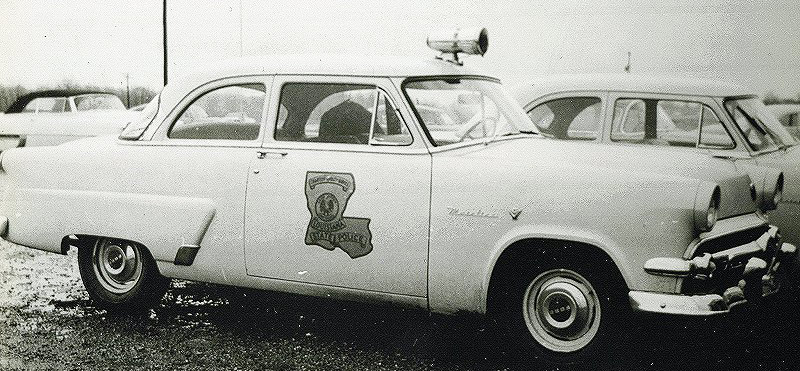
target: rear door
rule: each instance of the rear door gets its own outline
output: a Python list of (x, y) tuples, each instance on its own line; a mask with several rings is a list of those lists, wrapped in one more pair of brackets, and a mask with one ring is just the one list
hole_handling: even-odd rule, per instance
[(294, 76), (276, 76), (269, 112), (273, 130), (265, 139), (263, 148), (253, 152), (247, 190), (245, 221), (245, 250), (247, 275), (312, 284), (423, 297), (427, 295), (427, 269), (431, 158), (419, 135), (409, 123), (410, 114), (400, 104), (400, 96), (390, 79), (377, 78)]

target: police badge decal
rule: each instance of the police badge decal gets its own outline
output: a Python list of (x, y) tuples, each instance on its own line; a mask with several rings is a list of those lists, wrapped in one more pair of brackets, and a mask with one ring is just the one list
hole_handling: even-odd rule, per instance
[(353, 174), (345, 173), (307, 172), (306, 176), (305, 189), (308, 210), (312, 213), (305, 238), (305, 245), (316, 245), (331, 251), (338, 247), (346, 253), (353, 259), (367, 255), (372, 251), (371, 234), (369, 227), (370, 219), (343, 216), (348, 201), (355, 191), (355, 183)]

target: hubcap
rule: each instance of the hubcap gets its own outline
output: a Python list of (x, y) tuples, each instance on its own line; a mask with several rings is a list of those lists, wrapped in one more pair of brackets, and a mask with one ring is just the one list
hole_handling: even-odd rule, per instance
[(534, 279), (526, 290), (523, 303), (523, 312), (526, 325), (536, 341), (547, 349), (557, 352), (572, 352), (583, 348), (593, 339), (599, 329), (600, 319), (600, 302), (591, 284), (579, 274), (570, 270), (559, 269), (545, 272)]
[(100, 239), (94, 247), (93, 256), (93, 266), (94, 272), (98, 280), (103, 287), (112, 293), (121, 294), (128, 292), (135, 286), (141, 276), (142, 268), (142, 262), (139, 249), (131, 243), (127, 242), (108, 239)]

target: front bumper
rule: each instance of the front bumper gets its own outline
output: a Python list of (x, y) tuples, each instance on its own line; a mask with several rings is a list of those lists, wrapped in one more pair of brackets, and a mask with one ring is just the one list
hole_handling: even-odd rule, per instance
[(782, 285), (795, 284), (794, 280), (787, 279), (797, 259), (797, 249), (793, 244), (783, 243), (776, 227), (771, 227), (755, 241), (714, 253), (706, 253), (689, 260), (677, 258), (656, 258), (646, 261), (644, 270), (653, 275), (679, 277), (686, 287), (686, 282), (699, 282), (698, 287), (708, 287), (708, 292), (697, 292), (690, 294), (681, 294), (635, 291), (629, 293), (630, 304), (634, 310), (644, 312), (692, 316), (710, 316), (728, 313), (736, 307), (777, 293)]

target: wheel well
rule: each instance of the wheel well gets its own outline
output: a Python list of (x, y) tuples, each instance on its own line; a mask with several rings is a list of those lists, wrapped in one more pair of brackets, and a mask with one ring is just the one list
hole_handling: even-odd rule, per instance
[(79, 248), (92, 244), (100, 236), (88, 235), (76, 235), (68, 235), (63, 237), (61, 241), (61, 253), (66, 255), (70, 248), (74, 247)]
[(590, 244), (565, 240), (537, 239), (535, 240), (523, 240), (515, 242), (504, 251), (495, 264), (490, 278), (487, 297), (487, 312), (494, 312), (503, 301), (510, 293), (511, 285), (521, 269), (533, 268), (543, 263), (559, 263), (585, 266), (606, 273), (603, 277), (607, 279), (607, 284), (618, 285), (617, 287), (624, 288), (627, 295), (627, 285), (620, 271), (610, 256), (600, 248)]

